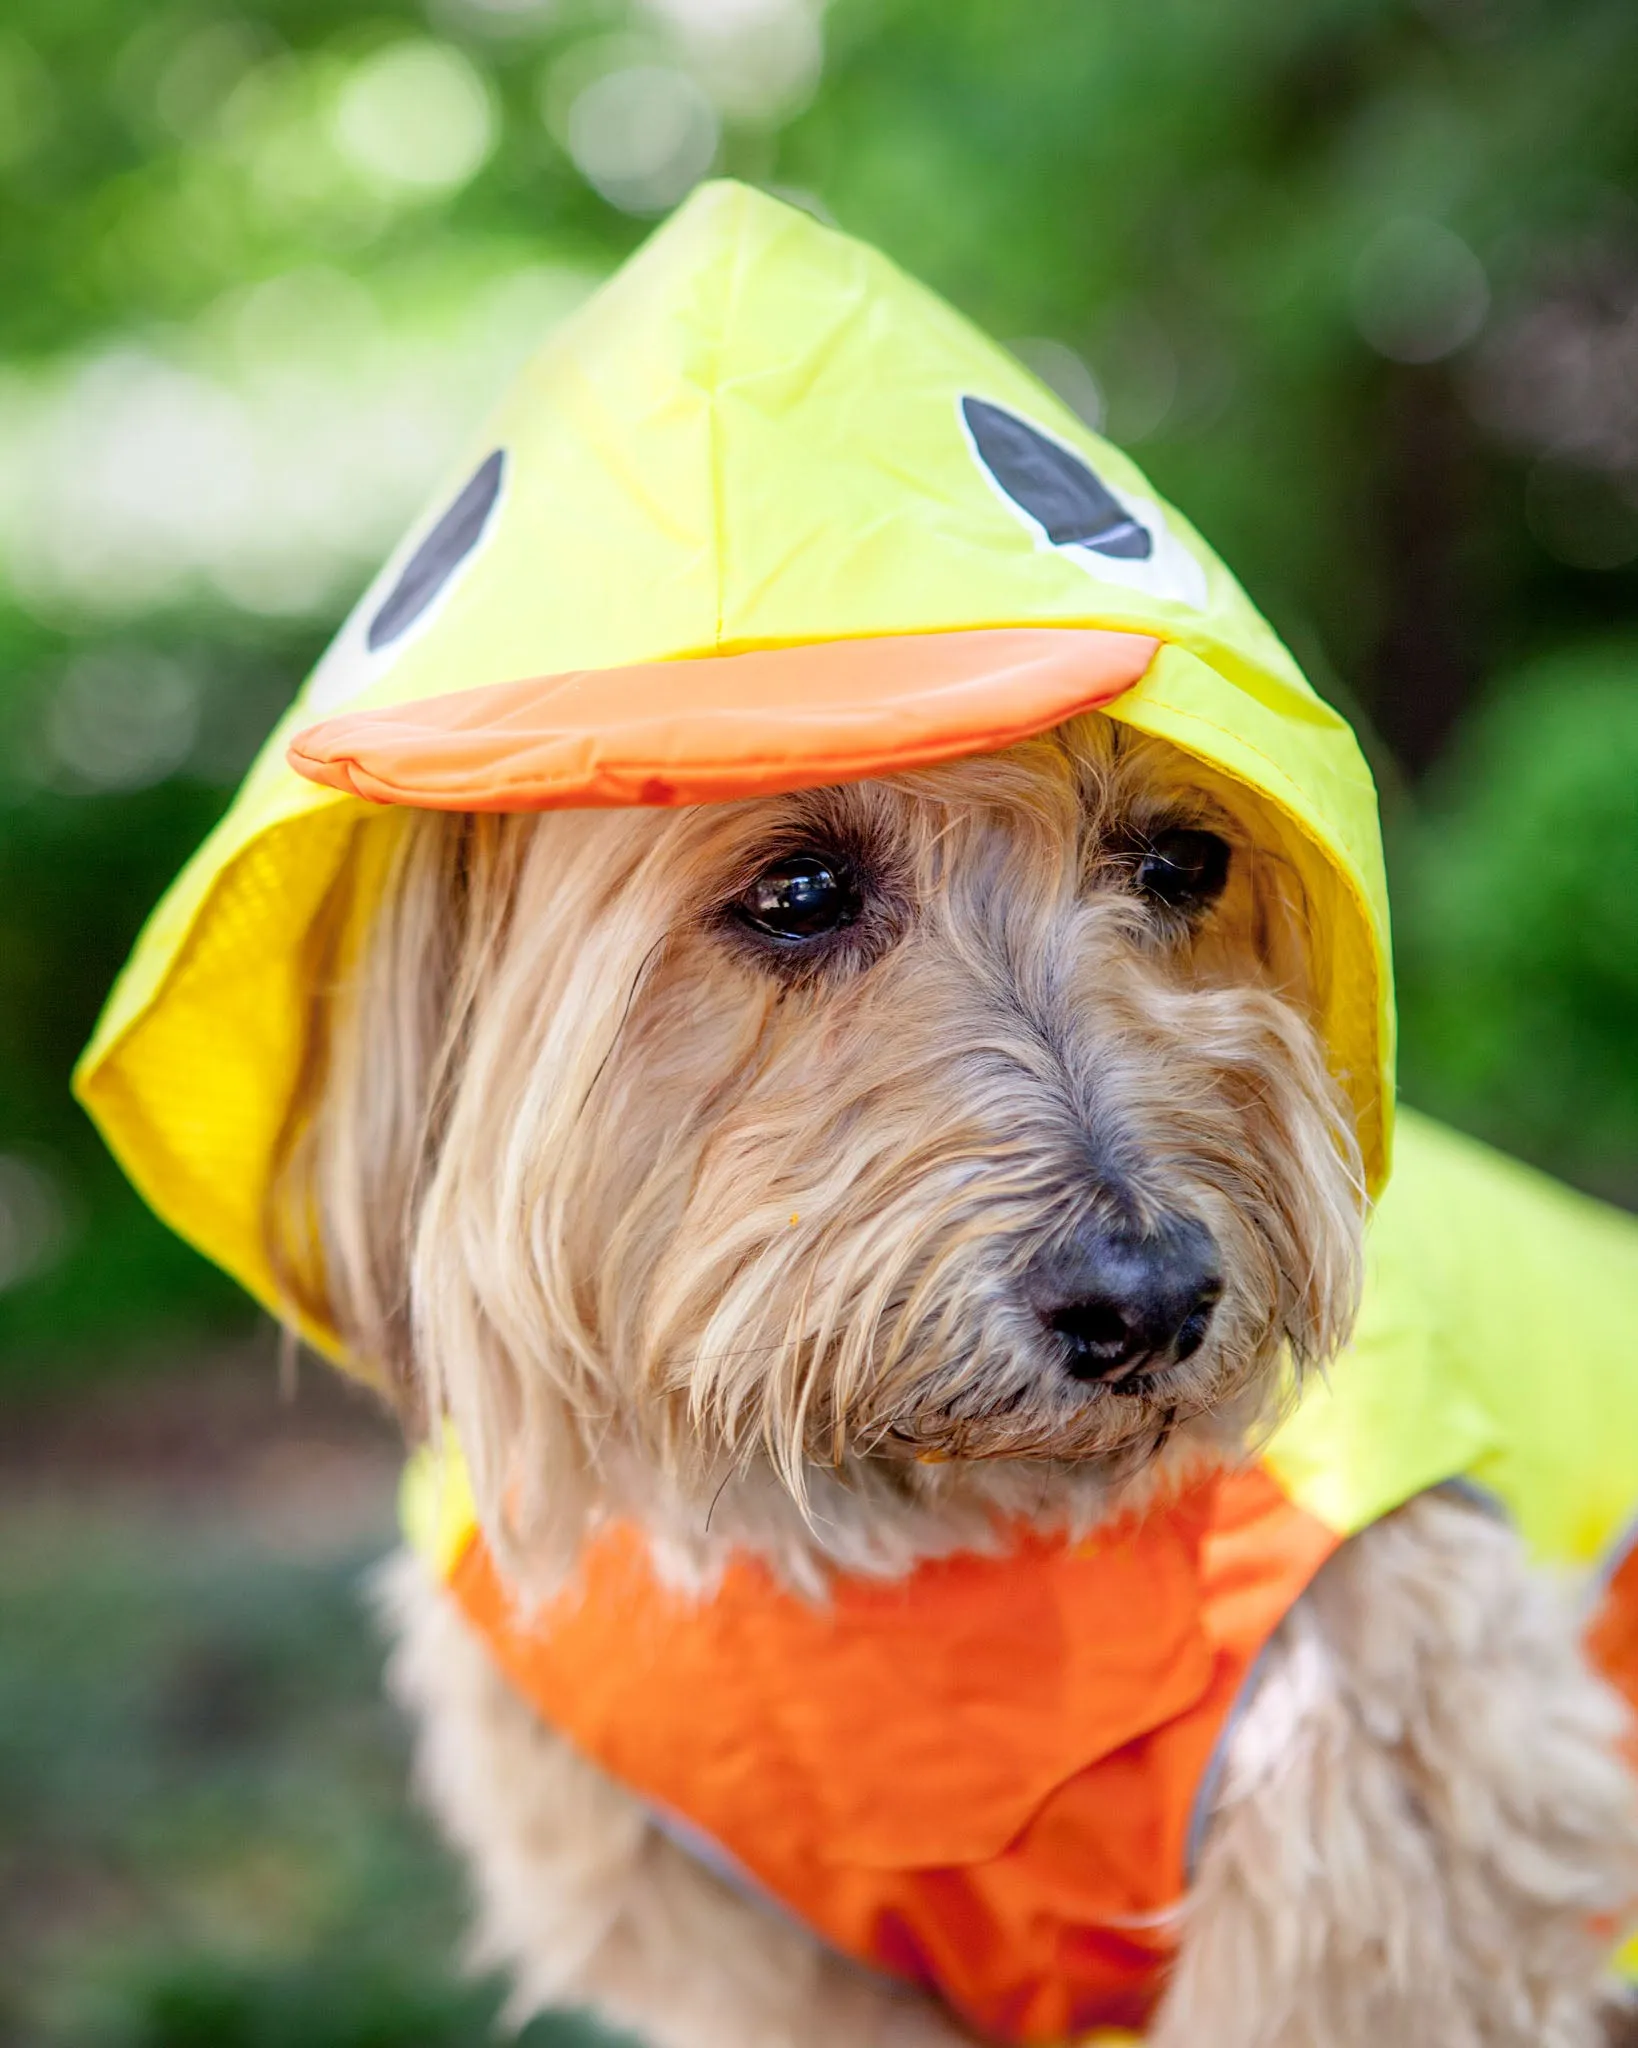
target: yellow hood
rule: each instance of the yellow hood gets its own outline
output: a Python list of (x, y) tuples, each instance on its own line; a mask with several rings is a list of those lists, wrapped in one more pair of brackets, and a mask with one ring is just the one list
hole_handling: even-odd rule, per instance
[(234, 804), (153, 913), (80, 1064), (75, 1089), (138, 1187), (167, 1221), (277, 1309), (259, 1225), (270, 1159), (298, 1075), (318, 919), (382, 801), (459, 808), (687, 802), (804, 786), (999, 746), (1092, 707), (1174, 744), (1254, 794), (1271, 834), (1300, 869), (1314, 909), (1322, 1023), (1333, 1066), (1353, 1099), (1372, 1186), (1386, 1178), (1394, 1024), (1374, 787), (1348, 726), (1319, 699), (1230, 575), (1125, 456), (1088, 430), (1018, 364), (875, 252), (757, 191), (719, 182), (702, 188), (540, 352), (357, 607), (262, 751)]

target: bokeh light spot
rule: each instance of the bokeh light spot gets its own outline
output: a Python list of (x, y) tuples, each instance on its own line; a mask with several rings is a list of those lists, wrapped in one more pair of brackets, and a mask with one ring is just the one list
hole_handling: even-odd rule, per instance
[(1068, 345), (1049, 337), (1028, 337), (1012, 343), (1014, 351), (1030, 370), (1089, 427), (1098, 432), (1103, 425), (1106, 411), (1104, 396), (1099, 383), (1085, 360)]
[(206, 24), (172, 48), (152, 85), (152, 108), (164, 129), (185, 140), (207, 131), (222, 105), (242, 79), (278, 48), (265, 28), (245, 20), (227, 19)]
[(1121, 446), (1133, 446), (1159, 433), (1168, 423), (1179, 395), (1180, 367), (1177, 352), (1168, 333), (1144, 306), (1131, 302), (1107, 307), (1089, 338), (1090, 367), (1104, 404), (1099, 430)]
[(640, 214), (661, 212), (678, 202), (711, 167), (720, 141), (717, 114), (700, 86), (683, 71), (656, 63), (632, 65), (604, 73), (583, 87), (567, 111), (566, 143), (577, 169), (600, 194), (622, 210)]
[(144, 787), (164, 779), (186, 761), (200, 728), (201, 693), (197, 677), (178, 662), (153, 655), (100, 653), (83, 657), (68, 667), (48, 708), (45, 725), (47, 778), (62, 786), (92, 792)]
[(714, 107), (735, 120), (752, 123), (786, 120), (810, 100), (822, 73), (823, 51), (818, 8), (806, 0), (648, 0), (649, 10), (666, 24), (682, 45), (691, 72), (698, 77)]
[(38, 1162), (15, 1153), (0, 1153), (0, 1293), (44, 1271), (63, 1251), (68, 1233), (65, 1206), (54, 1177)]
[(433, 194), (455, 190), (469, 182), (489, 159), (497, 139), (496, 112), (487, 83), (468, 59), (451, 46), (430, 41), (398, 42), (362, 61), (342, 88), (334, 112), (334, 139), (342, 154), (367, 178), (387, 188)]
[(1355, 325), (1366, 342), (1381, 355), (1403, 363), (1429, 363), (1454, 353), (1479, 333), (1489, 309), (1490, 293), (1485, 270), (1469, 246), (1450, 229), (1429, 218), (1403, 217), (1387, 223), (1369, 240), (1356, 262), (1350, 282), (1350, 299)]

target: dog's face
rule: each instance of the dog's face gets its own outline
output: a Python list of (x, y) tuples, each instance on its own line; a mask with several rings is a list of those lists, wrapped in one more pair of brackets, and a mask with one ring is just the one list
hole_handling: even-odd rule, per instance
[(1235, 1444), (1297, 1364), (1333, 1349), (1353, 1312), (1361, 1205), (1352, 1130), (1307, 1017), (1307, 915), (1294, 874), (1179, 755), (1096, 717), (1004, 754), (866, 784), (693, 810), (407, 821), (360, 964), (316, 1020), (315, 1087), (293, 1129), (278, 1215), (319, 1217), (321, 1255), (274, 1222), (286, 1270), (324, 1292), (345, 1335), (422, 1403), (454, 1418), (490, 1509), (524, 1527), (635, 1473), (701, 1511), (735, 1472), (771, 1474), (800, 1502), (824, 1473), (897, 1500), (994, 1487), (1000, 1473), (1129, 1475), (1173, 1447)]

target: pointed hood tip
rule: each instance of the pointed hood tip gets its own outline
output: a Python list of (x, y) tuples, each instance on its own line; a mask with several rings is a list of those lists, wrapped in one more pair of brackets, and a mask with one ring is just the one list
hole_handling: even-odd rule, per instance
[(765, 186), (721, 175), (702, 181), (657, 225), (650, 239), (650, 246), (675, 240), (713, 246), (719, 256), (727, 250), (742, 250), (749, 244), (764, 244), (788, 233), (812, 240), (810, 247), (841, 243), (858, 252), (869, 247), (853, 240), (832, 219)]
[(708, 178), (697, 184), (655, 228), (651, 240), (667, 239), (675, 232), (708, 232), (727, 242), (743, 239), (756, 220), (798, 222), (820, 230), (824, 225), (811, 214), (759, 186), (730, 176)]
[(726, 175), (719, 175), (701, 181), (678, 205), (671, 219), (696, 211), (706, 216), (718, 208), (738, 208), (748, 216), (760, 209), (772, 214), (788, 216), (819, 226), (825, 225), (811, 214), (760, 184)]

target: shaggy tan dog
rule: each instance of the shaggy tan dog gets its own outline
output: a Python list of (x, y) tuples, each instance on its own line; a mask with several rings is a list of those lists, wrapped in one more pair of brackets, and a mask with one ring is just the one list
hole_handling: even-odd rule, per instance
[[(1081, 1530), (1207, 1461), (1239, 1459), (1306, 1369), (1344, 1342), (1357, 1296), (1363, 1201), (1352, 1133), (1307, 1013), (1304, 901), (1295, 875), (1255, 840), (1230, 786), (1095, 716), (1003, 754), (861, 785), (713, 807), (492, 818), (406, 814), (366, 944), (325, 978), (267, 1230), (292, 1295), (325, 1303), (355, 1355), (385, 1363), (413, 1426), (447, 1416), (461, 1437), (490, 1540), (516, 1583), (546, 1593), (607, 1516), (638, 1520), (670, 1579), (707, 1588), (733, 1549), (756, 1551), (793, 1587), (821, 1590), (828, 1567), (892, 1576), (922, 1558), (994, 1542), (999, 1521)], [(1151, 2037), (1168, 2048), (1577, 2048), (1601, 2037), (1599, 1978), (1608, 1929), (1638, 1881), (1638, 1848), (1616, 1703), (1583, 1662), (1572, 1601), (1529, 1575), (1512, 1534), (1468, 1501), (1436, 1493), (1368, 1529), (1332, 1560), (1279, 1632), (1232, 1736), (1172, 1981)], [(520, 1701), (418, 1562), (391, 1574), (397, 1689), (419, 1723), (422, 1784), (475, 1881), (479, 1955), (511, 1971), (517, 2011), (581, 2002), (661, 2048), (782, 2048), (955, 2039), (950, 2019), (914, 1993), (884, 1986), (720, 1882)]]

